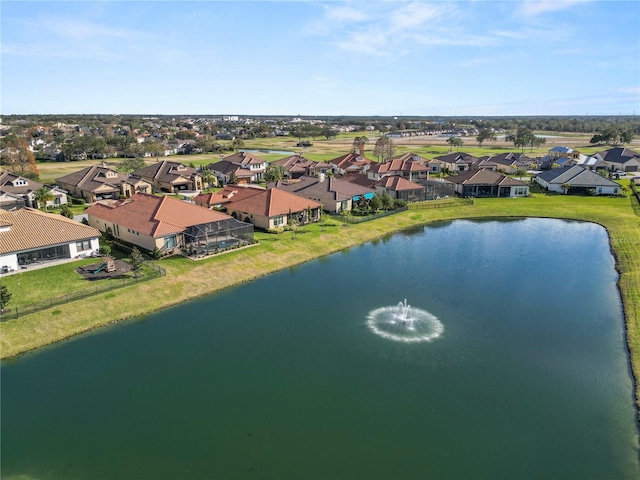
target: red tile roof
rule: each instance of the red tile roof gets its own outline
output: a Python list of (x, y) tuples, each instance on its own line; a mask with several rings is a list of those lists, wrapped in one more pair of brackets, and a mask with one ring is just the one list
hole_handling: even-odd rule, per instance
[(388, 190), (392, 191), (415, 190), (425, 189), (426, 187), (422, 185), (412, 182), (400, 176), (387, 176), (376, 182), (376, 185), (383, 187)]
[(320, 203), (275, 187), (244, 198), (237, 200), (235, 196), (231, 199), (229, 208), (244, 212), (262, 215), (268, 217), (300, 212), (310, 208), (314, 209), (323, 207)]
[(137, 193), (129, 199), (121, 201), (108, 203), (97, 203), (88, 208), (85, 212), (89, 215), (132, 229), (144, 234), (156, 237), (163, 236), (168, 234), (181, 232), (190, 226), (230, 219), (228, 215), (179, 200), (169, 196), (160, 197), (141, 193)]

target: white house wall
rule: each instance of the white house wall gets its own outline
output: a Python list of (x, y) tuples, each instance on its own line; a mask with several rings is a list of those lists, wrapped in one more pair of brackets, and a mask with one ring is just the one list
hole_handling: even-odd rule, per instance
[(0, 255), (0, 267), (7, 267), (8, 269), (13, 271), (18, 270), (19, 266), (18, 265), (18, 259), (16, 253), (10, 253), (8, 254)]
[(70, 242), (69, 245), (70, 258), (75, 258), (89, 256), (94, 253), (97, 253), (99, 249), (99, 238), (95, 238), (90, 240), (90, 250), (78, 250), (76, 242)]

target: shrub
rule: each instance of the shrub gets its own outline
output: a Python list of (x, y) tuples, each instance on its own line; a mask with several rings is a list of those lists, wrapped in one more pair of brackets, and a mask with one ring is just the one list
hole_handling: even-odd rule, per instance
[(67, 204), (63, 204), (61, 207), (61, 209), (60, 214), (68, 218), (73, 218), (73, 213), (70, 208)]
[(108, 255), (111, 254), (112, 249), (111, 248), (109, 245), (104, 245), (99, 248), (99, 252), (104, 255)]

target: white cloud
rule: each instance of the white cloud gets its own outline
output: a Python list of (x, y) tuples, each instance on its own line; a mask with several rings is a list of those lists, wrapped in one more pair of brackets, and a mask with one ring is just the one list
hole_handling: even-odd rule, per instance
[(634, 86), (630, 87), (624, 87), (619, 89), (618, 91), (624, 93), (629, 94), (640, 95), (640, 86)]
[(62, 37), (70, 38), (76, 40), (85, 40), (93, 38), (115, 38), (124, 39), (140, 35), (135, 32), (119, 28), (109, 27), (95, 23), (76, 19), (54, 18), (50, 18), (41, 20), (40, 24), (52, 33)]
[(330, 20), (342, 22), (360, 22), (370, 19), (369, 15), (363, 11), (352, 7), (343, 7), (325, 6), (325, 17)]
[(524, 0), (517, 11), (526, 16), (535, 16), (550, 12), (554, 12), (567, 9), (579, 4), (587, 3), (592, 0)]
[(469, 35), (456, 33), (452, 35), (444, 32), (436, 32), (427, 34), (417, 33), (411, 36), (412, 40), (424, 46), (451, 46), (482, 47), (496, 45), (500, 42), (497, 38), (490, 35), (480, 36), (482, 35)]
[(382, 56), (388, 54), (388, 37), (386, 33), (375, 29), (371, 29), (366, 31), (352, 32), (347, 34), (347, 38), (335, 42), (335, 45), (348, 52), (365, 55)]
[(444, 4), (412, 2), (403, 6), (403, 7), (393, 11), (390, 18), (390, 30), (396, 30), (413, 29), (424, 26), (427, 22), (432, 22), (445, 16), (452, 14), (455, 9), (455, 4)]

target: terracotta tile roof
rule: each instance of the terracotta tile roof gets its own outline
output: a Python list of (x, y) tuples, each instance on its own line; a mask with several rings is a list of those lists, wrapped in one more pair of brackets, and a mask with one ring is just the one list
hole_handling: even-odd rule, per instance
[(223, 189), (217, 192), (200, 194), (193, 198), (196, 204), (209, 206), (224, 205), (237, 196), (238, 199), (253, 195), (265, 190), (263, 187), (250, 186), (226, 185)]
[(156, 237), (182, 232), (190, 226), (230, 219), (228, 215), (179, 200), (169, 196), (160, 197), (142, 193), (137, 193), (129, 199), (121, 201), (106, 203), (97, 203), (88, 208), (84, 213), (132, 229), (144, 234)]
[(48, 214), (28, 207), (13, 211), (0, 211), (0, 224), (3, 228), (0, 232), (0, 254), (30, 250), (99, 237), (101, 233), (96, 229), (57, 214)]
[(381, 175), (393, 172), (427, 172), (431, 169), (419, 161), (413, 160), (409, 158), (403, 158), (410, 154), (406, 154), (402, 157), (390, 160), (386, 162), (373, 165), (370, 169), (370, 171)]
[(350, 167), (355, 166), (357, 167), (369, 164), (373, 164), (374, 162), (367, 158), (356, 153), (349, 153), (328, 161), (333, 164), (344, 170)]
[(400, 176), (387, 176), (379, 180), (375, 185), (383, 187), (388, 190), (394, 191), (415, 190), (423, 189), (427, 188), (422, 185), (412, 182)]
[(234, 196), (231, 200), (229, 208), (243, 212), (257, 214), (269, 217), (291, 213), (301, 212), (309, 208), (315, 209), (323, 207), (320, 203), (284, 190), (277, 188), (272, 188), (238, 200)]

